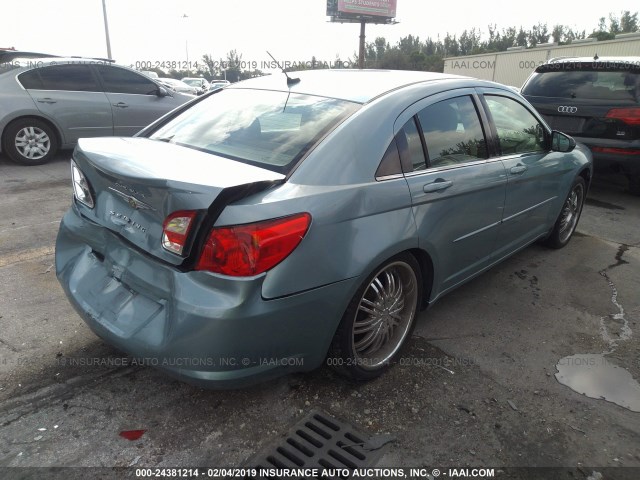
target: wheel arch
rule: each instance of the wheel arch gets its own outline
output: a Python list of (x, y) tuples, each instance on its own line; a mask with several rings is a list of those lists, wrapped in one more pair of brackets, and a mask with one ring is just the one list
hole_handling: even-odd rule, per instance
[(46, 117), (38, 115), (32, 114), (25, 114), (12, 119), (5, 125), (3, 129), (0, 133), (0, 142), (4, 148), (4, 143), (6, 140), (5, 135), (8, 129), (15, 123), (22, 120), (31, 118), (45, 123), (51, 128), (55, 135), (58, 146), (58, 149), (62, 148), (64, 141), (61, 134), (60, 130), (56, 124), (52, 121)]
[(425, 250), (418, 248), (414, 248), (406, 251), (415, 257), (421, 269), (422, 283), (422, 291), (421, 310), (428, 308), (431, 292), (433, 287), (434, 271), (434, 266), (430, 255)]
[(592, 177), (592, 173), (590, 169), (587, 167), (585, 167), (577, 174), (583, 178), (586, 184), (587, 190), (588, 191), (590, 187)]

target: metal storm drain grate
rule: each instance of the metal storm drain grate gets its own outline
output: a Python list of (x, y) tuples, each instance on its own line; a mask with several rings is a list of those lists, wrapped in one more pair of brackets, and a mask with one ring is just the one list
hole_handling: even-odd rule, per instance
[(395, 439), (389, 435), (380, 435), (372, 437), (357, 430), (352, 426), (333, 417), (322, 411), (312, 410), (308, 415), (296, 424), (275, 448), (271, 447), (266, 452), (260, 453), (250, 460), (246, 468), (255, 469), (259, 472), (256, 478), (280, 478), (279, 471), (286, 470), (319, 469), (325, 478), (350, 478), (353, 470), (373, 466), (384, 453), (384, 446)]

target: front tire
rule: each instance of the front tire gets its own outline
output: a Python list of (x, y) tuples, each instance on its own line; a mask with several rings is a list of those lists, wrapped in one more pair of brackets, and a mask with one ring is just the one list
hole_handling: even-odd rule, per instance
[(586, 184), (584, 179), (579, 175), (574, 181), (557, 220), (551, 233), (544, 243), (549, 247), (557, 249), (562, 248), (567, 245), (575, 230), (581, 214), (586, 194)]
[(58, 148), (57, 138), (54, 131), (47, 123), (35, 118), (24, 118), (15, 121), (8, 125), (3, 136), (3, 150), (13, 162), (25, 165), (40, 165), (48, 162), (55, 154)]
[(403, 253), (392, 258), (376, 269), (359, 288), (347, 308), (334, 337), (326, 362), (340, 373), (356, 380), (368, 380), (379, 376), (391, 365), (414, 328), (422, 293), (422, 279), (419, 264), (410, 253)]

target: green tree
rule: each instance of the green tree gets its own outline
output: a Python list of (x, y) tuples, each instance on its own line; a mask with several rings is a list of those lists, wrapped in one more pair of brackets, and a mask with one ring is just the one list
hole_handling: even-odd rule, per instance
[(639, 31), (638, 16), (638, 11), (632, 15), (630, 11), (624, 11), (621, 15), (619, 23), (621, 33), (630, 33)]
[(208, 54), (204, 54), (202, 58), (202, 62), (205, 66), (208, 74), (208, 79), (217, 78), (221, 72), (219, 67), (220, 63), (214, 60), (212, 55)]

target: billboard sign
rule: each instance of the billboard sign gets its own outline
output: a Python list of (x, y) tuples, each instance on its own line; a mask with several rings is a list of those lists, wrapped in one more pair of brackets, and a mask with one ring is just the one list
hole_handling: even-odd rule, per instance
[(370, 17), (394, 18), (396, 15), (397, 0), (327, 0), (327, 16), (343, 18)]

